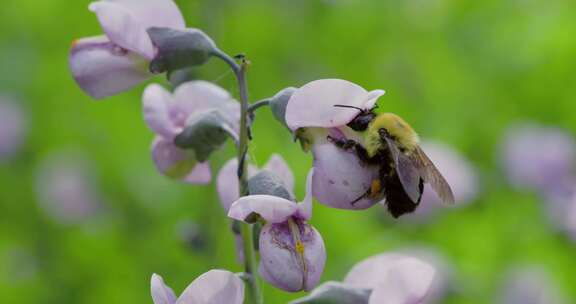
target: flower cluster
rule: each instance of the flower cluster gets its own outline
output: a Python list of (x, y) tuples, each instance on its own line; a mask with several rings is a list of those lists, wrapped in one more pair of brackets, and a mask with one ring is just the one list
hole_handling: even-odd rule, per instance
[[(387, 253), (370, 258), (354, 267), (343, 282), (316, 287), (320, 281), (327, 257), (324, 241), (318, 230), (311, 225), (313, 198), (332, 208), (359, 210), (368, 208), (378, 203), (385, 204), (382, 188), (405, 187), (391, 190), (405, 192), (419, 184), (419, 195), (413, 203), (435, 204), (440, 200), (429, 190), (424, 191), (423, 184), (432, 180), (432, 188), (437, 194), (440, 177), (431, 178), (420, 170), (416, 185), (405, 184), (410, 176), (395, 176), (398, 186), (382, 184), (388, 176), (381, 166), (367, 164), (361, 153), (370, 140), (359, 131), (375, 118), (373, 111), (379, 98), (384, 94), (383, 90), (368, 91), (349, 81), (337, 79), (316, 80), (297, 88), (290, 87), (261, 102), (250, 105), (248, 101), (245, 73), (248, 62), (243, 56), (231, 57), (218, 49), (212, 39), (199, 30), (186, 28), (182, 15), (172, 0), (123, 0), (93, 2), (89, 7), (97, 16), (105, 35), (75, 41), (69, 56), (72, 75), (82, 89), (93, 98), (104, 98), (128, 89), (159, 73), (171, 74), (191, 66), (199, 66), (213, 56), (224, 60), (233, 70), (239, 85), (239, 101), (221, 87), (209, 82), (190, 78), (180, 82), (171, 91), (158, 84), (150, 84), (145, 88), (142, 98), (143, 119), (154, 135), (151, 151), (153, 161), (159, 172), (168, 177), (190, 184), (206, 184), (212, 180), (211, 155), (230, 141), (238, 154), (219, 170), (216, 181), (219, 198), (225, 211), (236, 228), (235, 237), (246, 272), (238, 275), (222, 270), (211, 270), (194, 280), (178, 298), (158, 275), (153, 275), (151, 282), (152, 297), (155, 304), (243, 303), (245, 293), (253, 303), (259, 303), (257, 273), (267, 282), (280, 289), (290, 292), (313, 291), (309, 296), (313, 300), (342, 293), (357, 300), (348, 303), (422, 303), (429, 300), (438, 277), (438, 270), (430, 263), (406, 254)], [(314, 158), (306, 180), (306, 193), (302, 201), (296, 201), (294, 190), (294, 177), (287, 163), (278, 155), (274, 155), (260, 169), (246, 156), (252, 139), (250, 129), (255, 119), (255, 110), (267, 104), (275, 116)], [(453, 151), (440, 145), (422, 145), (430, 153), (450, 182), (459, 185), (454, 189), (458, 201), (473, 200), (477, 186), (473, 169)], [(357, 143), (357, 154), (341, 147)], [(254, 248), (259, 251), (260, 260), (256, 272)], [(404, 154), (394, 154), (395, 162)], [(396, 122), (400, 127), (408, 129), (403, 123)]]

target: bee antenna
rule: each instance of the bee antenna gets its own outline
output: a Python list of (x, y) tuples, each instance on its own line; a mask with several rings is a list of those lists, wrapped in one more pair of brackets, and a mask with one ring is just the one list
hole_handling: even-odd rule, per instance
[(347, 105), (341, 105), (337, 104), (335, 105), (334, 106), (334, 107), (347, 108), (357, 109), (358, 110), (363, 113), (364, 111), (365, 113), (365, 110), (358, 107)]

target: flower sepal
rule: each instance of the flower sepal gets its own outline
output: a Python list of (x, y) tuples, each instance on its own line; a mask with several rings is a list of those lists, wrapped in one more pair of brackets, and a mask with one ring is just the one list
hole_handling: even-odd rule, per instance
[(210, 58), (217, 50), (216, 45), (210, 37), (200, 30), (188, 28), (186, 29), (176, 29), (160, 27), (150, 27), (147, 31), (153, 44), (157, 50), (156, 55), (150, 63), (150, 72), (155, 73), (172, 72), (186, 67), (204, 65)]
[(213, 109), (197, 113), (190, 116), (186, 123), (186, 127), (174, 139), (174, 144), (178, 147), (184, 149), (190, 149), (194, 151), (196, 159), (201, 162), (206, 161), (212, 153), (220, 148), (229, 136), (236, 141), (238, 136), (231, 126), (228, 123), (221, 111), (216, 109)]
[(263, 170), (251, 177), (248, 181), (248, 187), (250, 195), (270, 195), (280, 197), (289, 200), (294, 200), (294, 196), (287, 188), (282, 179), (272, 172), (267, 170)]

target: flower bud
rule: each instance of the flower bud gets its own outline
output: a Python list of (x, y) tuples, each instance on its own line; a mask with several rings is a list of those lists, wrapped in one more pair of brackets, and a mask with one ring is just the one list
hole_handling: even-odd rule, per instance
[(288, 221), (276, 224), (268, 224), (264, 226), (260, 235), (259, 248), (260, 248), (261, 260), (259, 271), (260, 275), (268, 282), (276, 287), (289, 292), (295, 292), (303, 290), (309, 291), (314, 288), (319, 281), (324, 268), (326, 256), (325, 248), (322, 237), (317, 230), (308, 224), (298, 219), (290, 219)]

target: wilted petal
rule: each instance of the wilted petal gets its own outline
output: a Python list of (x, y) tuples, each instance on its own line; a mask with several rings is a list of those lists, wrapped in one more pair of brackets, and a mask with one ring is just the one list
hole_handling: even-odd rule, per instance
[(197, 278), (186, 288), (176, 302), (178, 304), (220, 304), (224, 303), (235, 304), (242, 304), (244, 300), (244, 285), (241, 279), (231, 272), (223, 270), (210, 270)]
[(303, 290), (310, 291), (316, 286), (320, 279), (325, 265), (326, 253), (322, 238), (318, 231), (311, 226), (301, 221), (295, 221), (298, 226), (301, 241), (304, 248), (303, 256), (299, 254), (296, 248), (296, 243), (289, 227), (289, 223), (273, 224), (268, 224), (261, 230), (259, 246), (261, 257), (259, 272), (262, 277), (268, 282), (276, 287), (286, 291), (293, 292)]
[(96, 13), (103, 30), (112, 42), (121, 47), (130, 50), (139, 54), (150, 60), (154, 57), (154, 49), (146, 30), (152, 26), (163, 27), (169, 27), (182, 29), (185, 27), (183, 18), (180, 12), (172, 0), (147, 0), (143, 1), (133, 0), (117, 0), (115, 1), (100, 1), (91, 3), (88, 9)]
[(173, 105), (172, 94), (158, 84), (150, 84), (145, 90), (143, 94), (143, 109), (144, 119), (150, 129), (151, 129), (157, 134), (162, 136), (167, 139), (173, 139), (180, 130), (172, 123), (170, 115), (170, 107)]
[(358, 114), (358, 110), (334, 107), (337, 105), (344, 105), (357, 107), (363, 109), (371, 109), (379, 97), (385, 93), (381, 90), (377, 90), (369, 92), (354, 83), (345, 80), (335, 79), (323, 79), (310, 82), (295, 91), (289, 100), (286, 110), (286, 122), (289, 128), (293, 130), (304, 127), (321, 127), (326, 128), (343, 126), (350, 122)]
[(180, 126), (184, 126), (187, 120), (192, 113), (213, 109), (219, 110), (224, 116), (228, 123), (236, 133), (239, 133), (240, 106), (238, 102), (233, 99), (227, 91), (216, 85), (206, 81), (191, 81), (182, 84), (176, 88), (174, 95), (175, 103), (171, 110), (171, 117), (175, 124)]
[(316, 144), (313, 148), (314, 162), (313, 193), (319, 202), (330, 207), (341, 209), (367, 209), (379, 201), (377, 200), (366, 198), (357, 201), (353, 206), (351, 203), (366, 193), (370, 187), (373, 180), (378, 178), (377, 168), (370, 168), (363, 165), (354, 153), (347, 152), (328, 142)]
[(115, 45), (103, 36), (80, 39), (74, 42), (73, 46), (70, 52), (69, 61), (70, 69), (76, 82), (85, 92), (94, 98), (98, 99), (113, 95), (126, 90), (148, 79), (151, 75), (148, 71), (146, 59), (134, 53), (121, 48)]
[(9, 159), (18, 152), (24, 140), (25, 134), (27, 131), (27, 121), (23, 110), (18, 103), (11, 101), (0, 96), (0, 162)]
[(195, 158), (193, 153), (189, 150), (184, 150), (177, 147), (172, 143), (160, 137), (156, 137), (153, 143), (152, 150), (152, 156), (156, 166), (159, 171), (168, 177), (180, 179), (188, 183), (199, 184), (208, 183), (211, 177), (209, 165), (205, 163), (198, 163)]
[(158, 274), (153, 274), (151, 280), (151, 295), (153, 299), (154, 304), (174, 304), (176, 301), (176, 297), (172, 289), (165, 284), (161, 276), (157, 275)]
[(552, 127), (540, 126), (535, 124), (526, 123), (513, 125), (507, 132), (502, 142), (501, 161), (511, 183), (517, 187), (530, 187), (543, 192), (553, 191), (566, 180), (571, 178), (573, 174), (574, 162), (576, 158), (576, 145), (573, 138), (562, 130)]
[(286, 162), (281, 156), (277, 154), (273, 154), (270, 158), (266, 164), (263, 169), (268, 170), (272, 172), (276, 175), (283, 181), (286, 188), (287, 189), (292, 192), (294, 191), (294, 177), (292, 172), (290, 168)]
[(298, 209), (297, 203), (276, 196), (266, 195), (250, 195), (242, 197), (233, 203), (229, 210), (228, 217), (241, 221), (245, 221), (251, 214), (257, 214), (270, 223), (276, 223), (285, 222), (288, 218), (296, 213)]
[(434, 281), (436, 271), (431, 265), (419, 259), (407, 255), (392, 253), (388, 253), (371, 257), (355, 265), (347, 275), (343, 282), (359, 288), (368, 288), (373, 289), (370, 299), (370, 304), (398, 304), (429, 303), (424, 301)]

